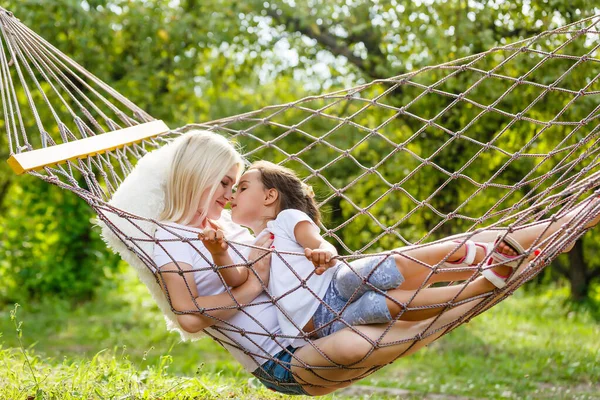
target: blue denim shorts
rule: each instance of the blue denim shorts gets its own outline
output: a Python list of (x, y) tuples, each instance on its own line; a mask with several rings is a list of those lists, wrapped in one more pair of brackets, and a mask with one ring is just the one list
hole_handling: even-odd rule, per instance
[(348, 326), (372, 324), (389, 322), (392, 318), (387, 305), (385, 291), (399, 287), (404, 280), (404, 278), (397, 267), (393, 256), (376, 256), (359, 259), (348, 264), (342, 263), (337, 269), (330, 285), (313, 317), (316, 337), (325, 337)]
[(258, 379), (269, 389), (283, 394), (292, 395), (309, 395), (295, 379), (291, 371), (291, 362), (292, 354), (298, 349), (290, 346), (278, 353), (270, 360), (265, 363), (251, 373)]

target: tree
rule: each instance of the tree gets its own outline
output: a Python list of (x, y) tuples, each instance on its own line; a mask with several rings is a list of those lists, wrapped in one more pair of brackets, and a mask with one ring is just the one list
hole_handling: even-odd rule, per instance
[[(445, 2), (371, 1), (279, 2), (217, 0), (169, 2), (165, 0), (134, 2), (122, 0), (8, 2), (4, 6), (62, 50), (154, 116), (173, 126), (215, 119), (336, 89), (400, 74), (481, 52), (498, 44), (513, 42), (593, 13), (594, 5), (589, 1), (534, 3), (528, 1), (504, 2), (450, 0)], [(430, 206), (444, 214), (456, 211), (475, 217), (492, 207), (502, 191), (486, 198), (480, 196), (465, 206), (461, 205), (474, 190), (461, 178), (439, 192), (435, 192), (448, 178), (442, 171), (427, 167), (404, 184), (406, 195), (376, 202), (385, 187), (376, 175), (367, 176), (347, 191), (358, 206), (378, 215), (383, 226), (392, 226), (415, 206), (410, 197), (428, 200)], [(363, 167), (377, 165), (391, 147), (373, 136), (351, 152), (356, 162), (346, 159), (328, 167), (328, 178), (338, 188), (360, 175)], [(440, 217), (426, 208), (403, 222), (401, 234), (413, 242), (433, 230), (439, 236), (470, 227), (469, 221), (457, 220), (440, 224)], [(361, 215), (338, 233), (353, 250), (368, 247), (370, 239), (383, 229), (366, 215)], [(436, 164), (447, 171), (458, 171), (477, 148), (471, 143), (457, 141), (435, 157)], [(358, 115), (355, 103), (331, 109), (341, 118), (352, 116), (352, 122), (372, 129), (391, 116), (389, 111), (371, 109)], [(404, 152), (378, 167), (391, 183), (400, 181), (421, 162)], [(433, 127), (422, 134), (428, 137), (408, 144), (410, 151), (422, 158), (430, 156), (449, 141), (447, 135)], [(419, 130), (423, 122), (404, 115), (381, 130), (398, 144)], [(483, 156), (463, 172), (483, 182), (507, 160), (499, 153)], [(351, 203), (336, 197), (326, 204), (325, 222), (337, 227), (357, 212)], [(412, 104), (411, 112), (426, 120), (435, 117), (452, 99), (439, 96), (426, 96)], [(477, 116), (477, 110), (457, 106), (443, 116), (444, 127), (456, 132)], [(471, 128), (468, 135), (488, 140), (507, 119), (497, 115), (486, 115)], [(508, 112), (517, 113), (537, 97), (535, 87), (510, 94), (502, 105)], [(538, 166), (532, 159), (521, 158), (496, 178), (502, 183), (515, 184), (515, 177)], [(405, 85), (385, 99), (394, 107), (404, 106), (423, 92), (417, 87)], [(506, 82), (489, 80), (474, 91), (480, 100), (490, 103), (506, 88)], [(324, 166), (337, 154), (332, 149), (321, 147), (301, 154), (312, 165)], [(443, 89), (450, 93), (473, 84), (473, 74), (462, 74), (444, 84)], [(332, 121), (311, 118), (303, 127), (318, 136), (332, 129)], [(341, 144), (354, 142), (366, 132), (345, 126), (334, 134)], [(534, 132), (516, 124), (503, 137), (503, 145), (511, 146), (512, 138), (531, 138)], [(294, 153), (312, 142), (304, 136), (291, 134), (284, 150)], [(2, 169), (0, 197), (21, 185)], [(532, 111), (547, 119), (559, 101), (544, 100)], [(296, 108), (279, 117), (279, 121), (291, 126), (306, 115)], [(596, 271), (599, 266), (586, 259), (586, 263), (572, 261), (567, 270)], [(568, 64), (557, 59), (538, 75), (554, 76)], [(434, 71), (418, 76), (425, 85), (442, 79), (444, 72)], [(267, 125), (260, 132), (264, 138), (275, 138), (281, 131)], [(393, 234), (378, 244), (386, 248), (402, 243)], [(269, 149), (255, 155), (281, 160), (282, 153)], [(517, 74), (528, 66), (509, 65), (503, 74)], [(523, 186), (509, 201), (519, 201), (531, 189)], [(586, 285), (578, 285), (585, 293), (596, 272), (584, 273)], [(382, 83), (364, 95), (370, 96), (390, 88)], [(15, 206), (5, 201), (1, 220)], [(289, 163), (307, 175), (311, 172), (300, 163)], [(588, 71), (575, 71), (573, 79), (583, 79)], [(329, 189), (323, 182), (315, 183), (325, 194)], [(499, 63), (491, 59), (485, 67), (490, 68)], [(538, 143), (551, 149), (552, 141)]]

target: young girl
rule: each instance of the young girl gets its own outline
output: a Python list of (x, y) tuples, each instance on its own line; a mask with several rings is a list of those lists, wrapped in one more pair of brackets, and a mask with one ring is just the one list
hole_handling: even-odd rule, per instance
[[(278, 309), (278, 320), (283, 334), (302, 340), (307, 336), (323, 337), (349, 326), (389, 322), (406, 309), (406, 303), (416, 306), (441, 304), (452, 300), (459, 301), (493, 290), (495, 286), (486, 278), (478, 278), (466, 285), (421, 290), (416, 297), (414, 290), (396, 290), (405, 280), (400, 264), (406, 264), (407, 260), (399, 256), (366, 257), (350, 265), (336, 261), (337, 252), (334, 246), (320, 236), (318, 225), (320, 217), (312, 189), (305, 184), (289, 169), (261, 160), (252, 165), (240, 179), (237, 191), (231, 202), (233, 221), (249, 228), (259, 237), (270, 233), (275, 251), (273, 255), (268, 289)], [(510, 243), (514, 249), (505, 248), (505, 254), (493, 252), (494, 245), (467, 242), (466, 249), (456, 244), (439, 244), (426, 249), (428, 256), (420, 254), (431, 266), (448, 258), (447, 266), (476, 265), (488, 255), (490, 262), (512, 264), (490, 268), (488, 272), (497, 280), (504, 282), (515, 265), (523, 262), (523, 257), (515, 256), (525, 252), (517, 242)], [(209, 229), (201, 235), (216, 264), (222, 266), (233, 265), (222, 232)], [(441, 307), (419, 310), (418, 315), (407, 319), (425, 319), (440, 312)], [(471, 277), (473, 270), (446, 274), (447, 280), (464, 280)], [(289, 253), (303, 253), (302, 257)]]

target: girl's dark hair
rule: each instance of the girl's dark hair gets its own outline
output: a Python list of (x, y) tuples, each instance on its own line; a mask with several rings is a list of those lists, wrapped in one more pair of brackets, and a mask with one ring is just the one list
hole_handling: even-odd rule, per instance
[(279, 193), (279, 212), (288, 209), (296, 209), (305, 212), (314, 222), (318, 224), (321, 218), (319, 210), (314, 199), (314, 195), (311, 188), (302, 182), (291, 169), (277, 165), (267, 161), (259, 161), (252, 164), (249, 169), (261, 171), (261, 181), (266, 189), (276, 189)]

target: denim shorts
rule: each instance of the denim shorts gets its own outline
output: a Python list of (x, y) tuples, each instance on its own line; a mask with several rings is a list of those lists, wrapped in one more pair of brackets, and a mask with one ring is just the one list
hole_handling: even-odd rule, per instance
[(260, 367), (251, 373), (258, 379), (269, 389), (283, 394), (292, 395), (309, 395), (295, 379), (291, 371), (291, 362), (292, 354), (298, 349), (290, 346), (278, 353)]
[(404, 282), (404, 278), (397, 267), (393, 256), (376, 256), (359, 259), (348, 264), (340, 264), (336, 271), (329, 287), (313, 317), (316, 337), (325, 337), (348, 326), (372, 324), (389, 322), (392, 318), (387, 305), (385, 291), (399, 287)]

